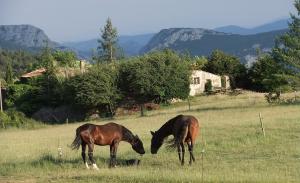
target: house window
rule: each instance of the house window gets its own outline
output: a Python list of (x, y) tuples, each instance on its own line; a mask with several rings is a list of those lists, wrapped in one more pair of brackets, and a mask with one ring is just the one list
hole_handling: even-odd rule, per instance
[(194, 79), (193, 77), (193, 84), (200, 84), (200, 78), (199, 77), (195, 77)]

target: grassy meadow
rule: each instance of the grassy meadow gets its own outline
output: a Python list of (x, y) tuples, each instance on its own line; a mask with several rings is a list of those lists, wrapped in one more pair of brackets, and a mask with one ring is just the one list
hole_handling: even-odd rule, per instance
[[(262, 94), (248, 92), (237, 96), (218, 95), (210, 96), (201, 96), (192, 98), (190, 112), (186, 101), (167, 106), (155, 111), (148, 111), (146, 117), (140, 117), (136, 115), (118, 117), (112, 121), (123, 125), (139, 135), (144, 143), (146, 154), (142, 157), (135, 153), (127, 142), (121, 142), (118, 150), (117, 159), (119, 166), (113, 169), (108, 169), (109, 147), (96, 146), (94, 154), (99, 170), (86, 170), (81, 158), (81, 151), (72, 151), (69, 147), (75, 137), (75, 129), (83, 123), (49, 126), (33, 130), (27, 130), (9, 129), (5, 131), (0, 131), (0, 182), (93, 182), (233, 182), (300, 182), (300, 105), (271, 105), (266, 102)], [(181, 166), (176, 152), (162, 147), (157, 155), (150, 155), (150, 144), (151, 136), (149, 131), (157, 129), (168, 120), (178, 114), (191, 114), (198, 118), (201, 124), (201, 131), (196, 143), (194, 152), (196, 161), (192, 166), (188, 166), (189, 154), (185, 156), (186, 162), (185, 166)], [(140, 158), (141, 162), (139, 166), (128, 166), (124, 165), (125, 159)], [(260, 126), (259, 113), (262, 114), (266, 134), (263, 138)], [(109, 122), (109, 120), (99, 120), (92, 123), (101, 124)], [(58, 147), (62, 148), (62, 158), (58, 154)], [(200, 154), (204, 149), (203, 158)]]

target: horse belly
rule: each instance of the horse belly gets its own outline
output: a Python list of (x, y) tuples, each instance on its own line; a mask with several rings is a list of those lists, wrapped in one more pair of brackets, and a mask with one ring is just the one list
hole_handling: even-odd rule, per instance
[(99, 136), (95, 142), (96, 145), (102, 145), (100, 146), (110, 145), (114, 143), (114, 141), (117, 141), (115, 140), (119, 138), (115, 137), (103, 137), (101, 134), (100, 137)]
[(104, 145), (102, 146), (107, 145), (108, 145), (107, 140), (104, 139), (102, 135), (100, 135), (95, 139), (94, 144), (99, 145)]

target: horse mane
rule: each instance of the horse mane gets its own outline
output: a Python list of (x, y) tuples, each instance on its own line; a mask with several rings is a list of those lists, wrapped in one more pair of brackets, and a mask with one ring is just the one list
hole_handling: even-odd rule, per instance
[(130, 143), (135, 139), (133, 138), (135, 138), (133, 134), (130, 130), (123, 126), (122, 127), (122, 137), (123, 135), (122, 139)]
[[(181, 115), (177, 115), (176, 117), (172, 118), (165, 123), (158, 131), (157, 129), (157, 132), (159, 136), (160, 139), (161, 137), (161, 140), (165, 139), (166, 137), (172, 133), (173, 126), (175, 121), (179, 118), (183, 116), (184, 115), (179, 114)], [(175, 139), (170, 139), (172, 140), (169, 140), (166, 142), (167, 144), (172, 144), (174, 140)], [(170, 145), (166, 145), (168, 146)]]
[[(166, 145), (167, 149), (173, 150), (173, 149), (177, 148), (178, 142), (179, 139), (184, 138), (187, 134), (187, 129), (188, 125), (186, 124), (184, 124), (181, 128), (179, 132), (179, 134), (175, 135), (177, 136), (173, 138), (166, 141)], [(179, 115), (169, 120), (167, 123), (173, 123), (180, 118), (184, 117), (182, 116), (184, 115)]]

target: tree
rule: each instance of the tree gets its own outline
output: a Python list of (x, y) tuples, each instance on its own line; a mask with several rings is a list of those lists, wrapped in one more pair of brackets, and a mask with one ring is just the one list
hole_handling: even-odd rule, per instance
[(297, 15), (295, 15), (291, 14), (291, 18), (292, 20), (289, 24), (289, 31), (280, 37), (276, 41), (275, 46), (272, 51), (272, 54), (274, 58), (281, 66), (285, 71), (285, 73), (281, 74), (281, 78), (286, 80), (291, 85), (295, 87), (299, 87), (300, 85), (300, 30), (300, 0), (295, 0), (295, 1), (294, 5), (297, 11)]
[(249, 71), (248, 75), (251, 82), (251, 88), (249, 89), (253, 89), (257, 91), (266, 92), (279, 92), (286, 89), (288, 83), (283, 79), (278, 76), (283, 73), (283, 71), (280, 65), (275, 61), (271, 55), (267, 54), (259, 56), (257, 62), (255, 62), (249, 70)]
[(5, 80), (7, 84), (12, 84), (13, 82), (13, 74), (11, 62), (8, 62), (6, 67)]
[(74, 102), (74, 104), (87, 110), (91, 110), (96, 109), (100, 112), (108, 114), (111, 116), (115, 115), (116, 104), (119, 97), (119, 92), (117, 88), (116, 81), (117, 73), (108, 66), (100, 65), (97, 67), (92, 69), (88, 72), (83, 73), (85, 74), (75, 76), (75, 77), (71, 78), (67, 84), (69, 101)]
[(241, 86), (243, 85), (242, 80), (243, 82), (246, 73), (246, 69), (244, 65), (242, 65), (237, 57), (227, 54), (219, 50), (216, 50), (212, 52), (212, 53), (209, 57), (208, 62), (203, 69), (205, 71), (220, 75), (228, 75), (230, 79), (231, 87), (234, 88), (237, 86)]
[(99, 60), (103, 60), (109, 63), (112, 63), (116, 58), (117, 43), (118, 37), (117, 29), (114, 27), (113, 26), (110, 18), (108, 18), (104, 27), (101, 31), (102, 32), (101, 39), (98, 40), (99, 45), (100, 44), (98, 48), (99, 52)]
[(40, 90), (41, 100), (46, 104), (44, 105), (52, 106), (56, 106), (60, 103), (60, 99), (58, 98), (61, 98), (60, 91), (58, 91), (58, 87), (60, 86), (60, 83), (58, 78), (56, 74), (57, 74), (57, 67), (53, 56), (49, 47), (47, 45), (42, 51), (40, 58), (41, 66), (45, 68), (46, 72), (43, 74), (41, 78), (39, 78), (36, 85), (42, 90)]
[(58, 50), (53, 53), (54, 60), (55, 59), (57, 61), (60, 66), (67, 67), (74, 67), (76, 62), (75, 63), (76, 59), (76, 56), (74, 52), (70, 51), (60, 51)]
[(155, 52), (139, 57), (134, 60), (127, 62), (122, 63), (120, 67), (119, 82), (119, 86), (124, 96), (132, 98), (141, 106), (141, 113), (143, 116), (143, 107), (144, 103), (149, 102), (165, 102), (173, 98), (187, 99), (189, 92), (189, 84), (190, 78), (189, 63), (181, 59), (176, 53), (169, 50), (166, 50), (161, 52)]
[(193, 58), (192, 61), (192, 69), (195, 70), (202, 70), (204, 67), (205, 69), (205, 67), (208, 62), (207, 58), (203, 56), (199, 57), (197, 56)]

